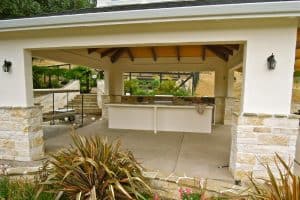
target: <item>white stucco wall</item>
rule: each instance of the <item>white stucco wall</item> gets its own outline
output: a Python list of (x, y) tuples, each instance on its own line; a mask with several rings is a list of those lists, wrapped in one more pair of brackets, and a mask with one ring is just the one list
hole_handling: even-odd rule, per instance
[[(14, 45), (12, 45), (7, 41), (0, 40), (1, 45), (0, 50), (0, 107), (7, 106), (20, 106), (22, 107), (33, 106), (32, 75), (31, 63), (32, 59), (31, 56), (31, 52), (23, 49)], [(11, 72), (7, 73), (3, 72), (2, 67), (5, 59), (12, 62)]]
[[(262, 34), (257, 34), (255, 38), (250, 38), (247, 42), (245, 53), (244, 69), (244, 89), (242, 109), (245, 112), (254, 112), (285, 114), (290, 113), (290, 108), (292, 95), (293, 77), (295, 57), (297, 30), (292, 26), (278, 27), (274, 30), (271, 30), (266, 40), (266, 33)], [(275, 70), (268, 70), (267, 65), (267, 57), (274, 53), (277, 65)], [(288, 50), (286, 52), (282, 49)]]
[[(0, 72), (0, 91), (1, 95), (0, 100), (0, 105), (16, 106), (21, 105), (31, 105), (32, 94), (30, 91), (32, 84), (29, 79), (32, 70), (28, 68), (29, 62), (26, 66), (24, 60), (26, 50), (53, 48), (81, 48), (101, 46), (103, 47), (122, 46), (141, 46), (183, 44), (224, 43), (236, 43), (238, 42), (246, 44), (244, 67), (245, 80), (244, 86), (245, 90), (242, 100), (242, 109), (244, 112), (285, 114), (290, 113), (292, 85), (296, 42), (296, 35), (298, 23), (296, 18), (287, 18), (285, 19), (272, 19), (212, 21), (170, 22), (146, 24), (116, 25), (93, 27), (61, 29), (25, 32), (18, 32), (0, 33), (0, 61), (7, 59), (13, 61), (13, 71), (9, 74)], [(277, 68), (273, 71), (267, 71), (266, 60), (271, 53), (274, 53), (278, 63)], [(95, 60), (94, 67), (105, 68), (103, 61), (99, 61)], [(1, 85), (9, 86), (13, 86), (13, 91)], [(148, 67), (159, 68), (155, 64), (148, 66)], [(170, 69), (172, 65), (166, 63), (165, 65)], [(24, 68), (28, 74), (24, 78)], [(30, 53), (26, 53), (27, 57)]]

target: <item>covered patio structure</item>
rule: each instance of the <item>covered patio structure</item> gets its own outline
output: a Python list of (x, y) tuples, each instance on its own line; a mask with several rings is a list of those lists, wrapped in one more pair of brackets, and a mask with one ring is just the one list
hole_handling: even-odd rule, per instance
[[(291, 101), (297, 36), (299, 7), (293, 1), (277, 3), (255, 3), (246, 5), (242, 3), (210, 6), (189, 4), (169, 7), (169, 4), (159, 4), (161, 9), (153, 8), (120, 7), (116, 10), (110, 11), (99, 9), (92, 13), (79, 14), (73, 13), (64, 15), (8, 20), (0, 21), (0, 63), (8, 61), (12, 64), (8, 72), (0, 71), (0, 159), (28, 161), (42, 158), (44, 154), (44, 144), (41, 117), (41, 108), (33, 105), (32, 78), (32, 57), (36, 56), (105, 70), (105, 94), (110, 97), (123, 94), (123, 80), (122, 76), (124, 72), (145, 71), (187, 71), (191, 72), (208, 71), (215, 71), (215, 123), (231, 125), (231, 140), (229, 168), (235, 180), (240, 180), (253, 171), (255, 176), (262, 176), (266, 174), (261, 162), (269, 162), (273, 168), (274, 152), (278, 152), (285, 160), (294, 160), (299, 123), (297, 116), (291, 114)], [(232, 98), (233, 71), (238, 69), (243, 71), (243, 88), (240, 102)], [(237, 112), (232, 112), (235, 106), (239, 107)], [(271, 59), (274, 54), (275, 60)]]

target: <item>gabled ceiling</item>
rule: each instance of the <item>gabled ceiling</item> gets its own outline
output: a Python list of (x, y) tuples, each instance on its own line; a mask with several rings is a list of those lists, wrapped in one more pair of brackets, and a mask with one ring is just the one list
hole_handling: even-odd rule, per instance
[(208, 57), (216, 56), (225, 61), (228, 61), (229, 57), (233, 55), (235, 51), (239, 50), (239, 44), (234, 44), (232, 45), (201, 45), (179, 46), (160, 46), (138, 47), (129, 47), (107, 48), (91, 48), (87, 49), (88, 54), (93, 54), (97, 53), (102, 58), (109, 57), (111, 62), (115, 63), (121, 58), (127, 58), (133, 61), (137, 58), (152, 58), (154, 62), (161, 57), (176, 57), (179, 62), (182, 57), (201, 57), (204, 61)]

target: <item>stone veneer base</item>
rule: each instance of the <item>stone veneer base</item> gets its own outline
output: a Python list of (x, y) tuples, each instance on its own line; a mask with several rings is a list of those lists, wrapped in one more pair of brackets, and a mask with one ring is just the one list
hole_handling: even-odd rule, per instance
[(230, 169), (234, 176), (235, 180), (245, 180), (252, 173), (254, 177), (266, 177), (267, 173), (264, 167), (265, 164), (268, 164), (274, 172), (276, 176), (278, 176), (275, 163), (275, 153), (278, 153), (286, 162), (291, 164), (293, 169), (293, 163), (295, 156), (296, 148), (296, 144), (299, 128), (299, 118), (295, 115), (275, 115), (255, 114), (246, 113), (242, 114), (234, 114), (234, 122), (232, 126), (232, 138), (230, 160)]
[(44, 157), (44, 145), (42, 125), (42, 108), (39, 106), (35, 106), (33, 107), (0, 107), (0, 159), (10, 160), (25, 161), (29, 161), (36, 160), (40, 159)]

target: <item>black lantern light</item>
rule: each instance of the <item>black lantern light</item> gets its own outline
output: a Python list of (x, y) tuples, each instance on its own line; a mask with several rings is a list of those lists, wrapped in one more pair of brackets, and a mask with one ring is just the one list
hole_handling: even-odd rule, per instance
[(5, 60), (3, 66), (2, 67), (4, 72), (10, 72), (11, 66), (12, 66), (12, 62)]
[(276, 62), (274, 54), (272, 52), (272, 55), (268, 57), (267, 61), (268, 63), (268, 69), (270, 70), (274, 70), (276, 66)]

